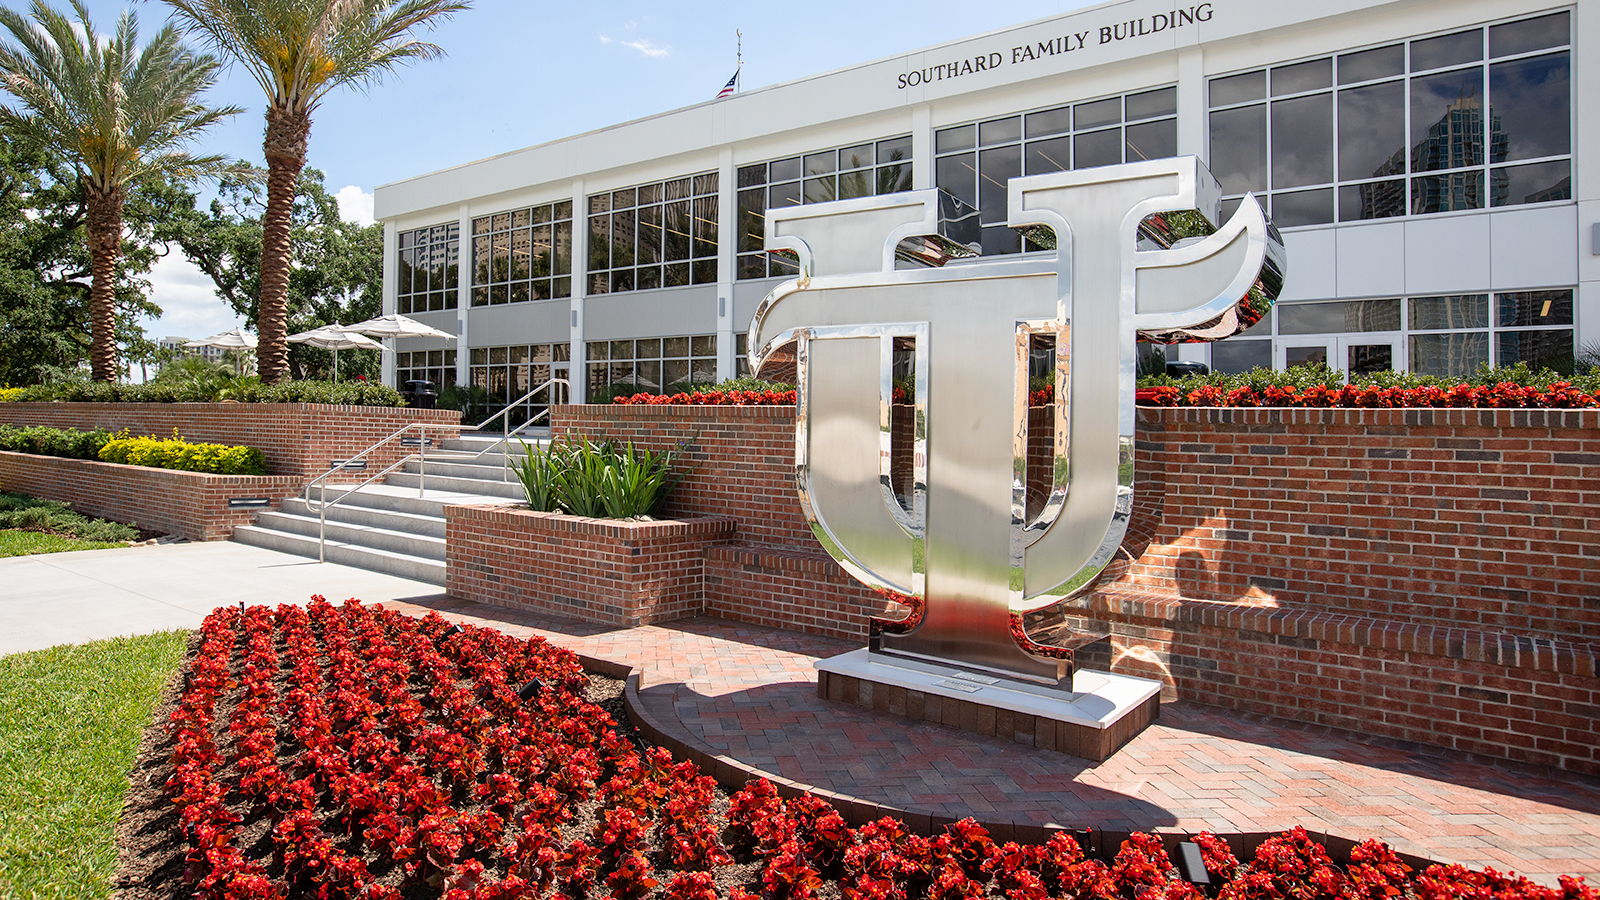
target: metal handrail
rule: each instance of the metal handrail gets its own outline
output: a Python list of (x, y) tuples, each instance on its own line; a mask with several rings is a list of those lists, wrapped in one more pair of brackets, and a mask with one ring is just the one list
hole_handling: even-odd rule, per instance
[[(416, 459), (419, 466), (418, 498), (425, 496), (427, 429), (446, 427), (424, 423), (410, 423), (382, 439), (305, 484), (303, 494), (307, 506), (316, 505), (319, 517), (319, 562), (325, 562), (325, 539), (326, 509), (342, 502), (349, 496)], [(326, 499), (327, 479), (397, 438), (404, 441), (404, 435), (413, 429), (418, 431), (418, 453), (405, 456), (336, 497), (331, 502)], [(570, 399), (571, 385), (569, 379), (553, 377), (527, 393), (472, 429), (461, 430), (481, 431), (490, 422), (508, 415), (510, 411), (520, 406), (541, 390), (559, 384), (565, 386), (567, 395)], [(475, 460), (499, 447), (506, 446), (513, 434), (508, 430), (500, 440), (469, 458)], [(509, 483), (509, 453), (503, 453), (503, 482)], [(523, 426), (550, 414), (550, 404)], [(317, 499), (314, 505), (310, 494), (313, 487), (317, 489)]]
[[(547, 388), (559, 384), (565, 386), (567, 398), (571, 397), (571, 386), (569, 378), (553, 377), (544, 382), (470, 430), (481, 432), (490, 422), (508, 415), (510, 411), (522, 405), (534, 395)], [(475, 460), (499, 448), (507, 448), (512, 435), (508, 419), (503, 426), (504, 434), (499, 440), (475, 454), (468, 459)], [(509, 484), (509, 452), (502, 451), (502, 481)], [(525, 427), (541, 418), (548, 416), (554, 404), (551, 403), (518, 428)]]

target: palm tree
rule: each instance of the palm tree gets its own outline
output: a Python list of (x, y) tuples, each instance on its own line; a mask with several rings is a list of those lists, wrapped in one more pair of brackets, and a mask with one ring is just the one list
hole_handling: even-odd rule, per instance
[(37, 143), (74, 167), (81, 187), (92, 273), (90, 300), (92, 376), (98, 381), (117, 378), (114, 285), (122, 234), (122, 208), (131, 184), (146, 177), (188, 180), (228, 168), (224, 157), (192, 155), (184, 147), (210, 125), (241, 110), (233, 107), (208, 108), (197, 97), (215, 83), (219, 65), (212, 56), (194, 54), (182, 43), (178, 29), (167, 25), (139, 52), (136, 17), (124, 10), (113, 36), (105, 39), (96, 31), (81, 0), (71, 0), (77, 23), (38, 0), (32, 2), (29, 19), (8, 8), (0, 8), (0, 20), (16, 43), (0, 45), (0, 87), (17, 98), (22, 108), (0, 107), (0, 125), (20, 139)]
[(429, 27), (470, 6), (470, 0), (165, 0), (190, 31), (202, 35), (216, 51), (247, 68), (268, 96), (263, 150), (268, 171), (268, 197), (264, 213), (258, 326), (260, 375), (264, 383), (276, 383), (287, 371), (287, 295), (291, 259), (291, 217), (297, 180), (306, 160), (312, 112), (330, 91), (345, 84), (365, 88), (405, 61), (442, 56), (440, 47), (410, 38), (412, 29)]

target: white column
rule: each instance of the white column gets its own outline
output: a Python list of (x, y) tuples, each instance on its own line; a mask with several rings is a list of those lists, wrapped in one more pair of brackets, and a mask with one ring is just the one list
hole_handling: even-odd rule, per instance
[(913, 180), (912, 186), (914, 190), (936, 188), (934, 135), (932, 125), (931, 105), (920, 104), (911, 108), (911, 125)]
[(470, 377), (469, 360), (471, 346), (469, 338), (469, 312), (471, 304), (471, 290), (474, 271), (473, 260), (472, 218), (469, 204), (463, 204), (459, 207), (458, 220), (458, 271), (457, 301), (456, 381), (458, 385), (468, 385)]
[[(398, 261), (398, 239), (397, 230), (393, 222), (385, 221), (383, 228), (382, 300), (382, 314), (388, 315), (396, 312), (396, 300)], [(380, 353), (381, 366), (380, 379), (382, 383), (396, 387), (396, 360), (391, 341), (385, 341), (385, 348)]]
[(736, 276), (737, 252), (740, 225), (737, 213), (737, 185), (732, 146), (724, 146), (719, 152), (719, 201), (717, 309), (717, 377), (719, 381), (734, 377), (737, 370), (735, 359), (735, 338), (733, 328), (733, 287)]
[(570, 347), (569, 378), (572, 387), (571, 403), (586, 403), (587, 374), (584, 329), (584, 311), (587, 282), (588, 231), (586, 198), (583, 179), (576, 179), (572, 185), (573, 223), (571, 312), (569, 316), (570, 332)]

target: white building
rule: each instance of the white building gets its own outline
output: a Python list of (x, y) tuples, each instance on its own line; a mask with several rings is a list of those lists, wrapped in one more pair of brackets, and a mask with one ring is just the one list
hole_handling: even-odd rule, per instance
[(738, 373), (750, 316), (787, 267), (760, 252), (764, 208), (872, 193), (940, 187), (964, 203), (957, 237), (992, 254), (1026, 250), (1004, 222), (1007, 177), (1186, 153), (1205, 159), (1230, 199), (1251, 190), (1264, 197), (1290, 251), (1286, 294), (1272, 315), (1245, 334), (1214, 346), (1183, 346), (1179, 354), (1227, 370), (1325, 359), (1336, 368), (1466, 374), (1483, 362), (1570, 365), (1576, 351), (1600, 341), (1600, 104), (1583, 96), (1582, 60), (1600, 58), (1600, 0), (1552, 7), (1547, 0), (1322, 0), (1317, 2), (1124, 0), (693, 106), (379, 187), (375, 213), (385, 226), (385, 312), (399, 311), (460, 335), (459, 351), (424, 341), (401, 342), (387, 379), (474, 382), (512, 400), (551, 375), (571, 372), (578, 397), (711, 381)]

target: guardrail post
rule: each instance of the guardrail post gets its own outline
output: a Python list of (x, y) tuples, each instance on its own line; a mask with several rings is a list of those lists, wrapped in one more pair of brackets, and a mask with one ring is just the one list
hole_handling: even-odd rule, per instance
[(426, 424), (419, 424), (419, 500), (424, 496), (425, 488), (425, 472), (427, 439), (426, 436)]

